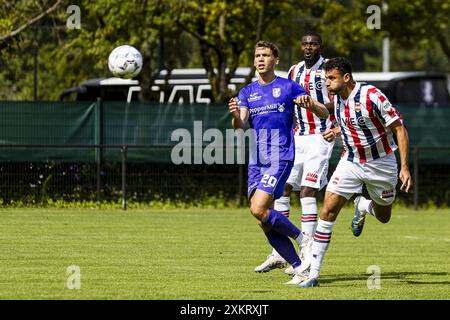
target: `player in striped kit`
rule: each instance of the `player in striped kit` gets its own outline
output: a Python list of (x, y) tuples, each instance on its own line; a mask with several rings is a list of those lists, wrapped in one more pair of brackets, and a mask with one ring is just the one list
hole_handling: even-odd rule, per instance
[[(295, 121), (294, 133), (295, 145), (295, 159), (294, 166), (286, 183), (284, 192), (282, 197), (275, 201), (275, 209), (281, 212), (288, 217), (290, 209), (290, 197), (291, 191), (299, 191), (302, 210), (301, 225), (303, 236), (300, 255), (302, 262), (301, 271), (305, 273), (303, 277), (294, 277), (291, 282), (296, 285), (306, 278), (310, 260), (308, 259), (317, 220), (317, 199), (318, 193), (327, 183), (328, 164), (334, 145), (334, 141), (329, 142), (323, 139), (322, 134), (328, 129), (333, 128), (332, 117), (322, 119), (313, 114), (309, 109), (295, 107)], [(323, 70), (323, 66), (326, 60), (320, 55), (323, 49), (321, 36), (314, 32), (308, 32), (301, 38), (301, 45), (305, 60), (291, 67), (288, 73), (290, 79), (298, 83), (315, 99), (324, 104), (331, 102), (325, 84), (325, 74)], [(266, 272), (286, 265), (286, 261), (274, 250), (262, 264), (255, 268), (255, 272)], [(285, 271), (289, 274), (293, 274), (293, 268), (291, 267)]]
[[(333, 104), (335, 115), (340, 128), (344, 151), (340, 161), (328, 184), (323, 206), (313, 240), (311, 265), (308, 279), (298, 285), (302, 288), (318, 286), (318, 279), (324, 256), (329, 246), (333, 225), (342, 207), (355, 194), (360, 194), (365, 183), (371, 199), (366, 199), (361, 196), (357, 196), (354, 201), (355, 211), (351, 227), (354, 235), (359, 236), (363, 228), (366, 214), (370, 214), (383, 223), (390, 221), (392, 205), (395, 198), (397, 181), (397, 163), (394, 152), (398, 148), (400, 156), (400, 168), (399, 177), (402, 183), (400, 190), (408, 192), (413, 186), (408, 164), (408, 151), (409, 147), (408, 134), (400, 119), (399, 114), (380, 90), (371, 85), (353, 81), (351, 64), (347, 59), (339, 57), (328, 60), (324, 67), (326, 75), (326, 85), (330, 93), (334, 95)], [(334, 140), (335, 135), (327, 131), (323, 137), (328, 140)], [(394, 140), (393, 133), (397, 135), (398, 147)]]

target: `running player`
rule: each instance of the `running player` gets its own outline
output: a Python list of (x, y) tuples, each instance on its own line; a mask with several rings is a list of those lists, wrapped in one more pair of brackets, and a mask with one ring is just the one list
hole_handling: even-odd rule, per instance
[[(311, 265), (308, 279), (298, 285), (302, 288), (319, 286), (318, 280), (323, 259), (330, 243), (333, 225), (342, 207), (355, 194), (360, 194), (365, 184), (371, 199), (366, 199), (361, 196), (357, 196), (354, 201), (355, 211), (351, 227), (354, 235), (359, 236), (362, 231), (366, 215), (371, 215), (381, 222), (386, 223), (390, 220), (392, 205), (396, 195), (397, 173), (397, 163), (394, 152), (398, 147), (400, 156), (400, 168), (399, 177), (402, 183), (400, 190), (408, 192), (413, 186), (408, 163), (408, 153), (409, 145), (408, 134), (400, 119), (399, 114), (380, 90), (371, 85), (353, 81), (351, 64), (347, 59), (341, 57), (331, 59), (325, 63), (326, 83), (329, 92), (334, 95), (333, 103), (336, 119), (341, 131), (344, 149), (342, 157), (328, 184), (323, 206), (313, 240)], [(334, 134), (328, 131), (323, 135), (325, 139), (334, 139)], [(394, 133), (397, 137), (397, 145), (392, 137)]]
[(248, 121), (254, 133), (254, 141), (256, 148), (250, 147), (250, 161), (248, 167), (248, 195), (251, 213), (257, 219), (269, 242), (286, 261), (293, 266), (295, 273), (301, 265), (301, 261), (290, 239), (294, 239), (300, 247), (302, 236), (302, 232), (281, 213), (273, 209), (273, 200), (278, 198), (282, 195), (285, 183), (290, 173), (294, 158), (293, 120), (294, 116), (294, 105), (299, 104), (322, 117), (328, 117), (329, 113), (325, 106), (319, 103), (310, 97), (303, 87), (291, 80), (275, 76), (275, 67), (279, 60), (279, 50), (274, 44), (261, 41), (256, 44), (254, 52), (254, 65), (259, 74), (259, 80), (252, 83), (241, 89), (237, 99), (233, 98), (229, 103), (229, 111), (233, 117), (232, 122), (233, 127), (243, 129)]
[[(334, 140), (329, 142), (322, 138), (322, 134), (328, 129), (332, 128), (333, 115), (325, 119), (320, 118), (313, 114), (309, 109), (295, 107), (296, 122), (294, 128), (295, 150), (295, 159), (293, 168), (285, 186), (283, 197), (275, 201), (274, 208), (289, 218), (290, 208), (290, 197), (291, 191), (300, 191), (300, 201), (302, 210), (301, 225), (303, 236), (300, 255), (304, 277), (292, 280), (299, 283), (307, 277), (310, 260), (310, 252), (318, 214), (317, 203), (318, 192), (327, 184), (328, 167), (334, 144)], [(315, 99), (323, 104), (330, 103), (328, 92), (325, 83), (325, 73), (322, 67), (326, 61), (321, 55), (323, 47), (320, 34), (313, 32), (308, 32), (301, 37), (301, 46), (304, 56), (304, 60), (291, 67), (288, 73), (289, 78), (297, 82)], [(274, 249), (263, 263), (255, 268), (255, 272), (267, 272), (273, 269), (286, 266), (286, 262)], [(289, 274), (293, 274), (292, 266), (285, 271)]]

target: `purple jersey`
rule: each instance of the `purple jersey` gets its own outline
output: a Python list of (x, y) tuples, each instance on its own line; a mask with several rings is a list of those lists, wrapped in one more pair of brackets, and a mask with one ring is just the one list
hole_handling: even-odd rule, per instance
[(293, 133), (294, 111), (294, 104), (293, 100), (302, 95), (308, 95), (305, 89), (297, 83), (291, 80), (279, 77), (276, 77), (272, 82), (263, 85), (256, 81), (241, 89), (238, 96), (238, 106), (249, 109), (250, 114), (249, 119), (250, 127), (254, 129), (255, 145), (257, 149), (251, 149), (250, 162), (259, 165), (266, 165), (283, 160), (294, 161), (294, 144)]

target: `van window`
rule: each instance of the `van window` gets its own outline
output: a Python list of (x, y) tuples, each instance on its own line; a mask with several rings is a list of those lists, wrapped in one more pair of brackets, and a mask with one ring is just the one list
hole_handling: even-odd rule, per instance
[[(210, 103), (212, 99), (211, 87), (205, 69), (175, 69), (171, 71), (169, 79), (167, 79), (167, 70), (162, 70), (151, 88), (151, 100), (162, 103), (177, 104), (206, 104)], [(237, 90), (245, 81), (251, 70), (250, 68), (237, 68), (230, 80), (228, 87), (231, 91)], [(275, 70), (275, 73), (279, 76), (287, 78), (287, 72)], [(258, 78), (256, 73), (252, 80), (253, 82)]]
[[(380, 89), (389, 99), (392, 103), (409, 105), (442, 106), (450, 106), (450, 98), (446, 74), (422, 72), (365, 72), (353, 74), (355, 81), (368, 83)], [(166, 70), (162, 70), (155, 80), (150, 89), (149, 101), (172, 104), (209, 104), (212, 99), (211, 89), (205, 69), (173, 69), (169, 77)], [(75, 96), (75, 100), (89, 100), (94, 101), (99, 97), (105, 101), (127, 101), (130, 97), (132, 101), (138, 101), (141, 88), (138, 80), (127, 80), (115, 78), (108, 79), (93, 79), (83, 82), (79, 87), (65, 90), (60, 96), (60, 100), (67, 100)], [(234, 91), (242, 85), (251, 71), (251, 68), (238, 68), (230, 81), (228, 88)], [(287, 78), (287, 73), (282, 71), (276, 71), (276, 75)], [(252, 81), (257, 79), (256, 73)]]
[(404, 79), (400, 80), (396, 83), (394, 91), (395, 93), (395, 103), (410, 104), (415, 104), (419, 103), (425, 106), (433, 106), (446, 105), (450, 104), (446, 78), (413, 78), (411, 79)]

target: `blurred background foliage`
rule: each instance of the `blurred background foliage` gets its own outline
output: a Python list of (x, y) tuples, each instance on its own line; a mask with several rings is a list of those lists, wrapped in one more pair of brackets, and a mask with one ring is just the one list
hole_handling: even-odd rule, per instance
[[(321, 32), (325, 47), (324, 56), (329, 57), (341, 55), (351, 58), (355, 71), (382, 71), (382, 38), (390, 37), (390, 71), (407, 71), (422, 70), (450, 72), (450, 49), (449, 28), (450, 6), (449, 1), (431, 0), (399, 1), (391, 0), (382, 1), (388, 9), (380, 11), (380, 29), (369, 29), (367, 23), (374, 12), (368, 12), (368, 6), (375, 5), (382, 9), (381, 1), (365, 0), (307, 0), (303, 1), (233, 0), (229, 1), (149, 0), (126, 1), (122, 0), (73, 1), (67, 0), (28, 0), (10, 1), (0, 0), (0, 100), (33, 100), (34, 70), (37, 61), (37, 100), (56, 100), (62, 90), (76, 86), (83, 80), (110, 76), (107, 66), (107, 58), (113, 48), (122, 44), (131, 44), (141, 51), (144, 59), (143, 71), (138, 77), (144, 89), (150, 87), (156, 74), (163, 69), (202, 67), (207, 69), (215, 101), (223, 101), (227, 96), (227, 84), (231, 73), (236, 67), (252, 67), (253, 45), (261, 39), (276, 43), (281, 49), (281, 59), (278, 69), (287, 71), (291, 65), (303, 59), (300, 49), (300, 38), (305, 31), (312, 30)], [(73, 13), (67, 10), (73, 4), (80, 8), (80, 29), (68, 29), (66, 23)]]

